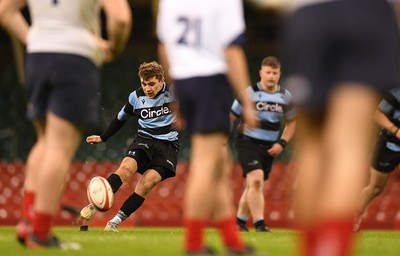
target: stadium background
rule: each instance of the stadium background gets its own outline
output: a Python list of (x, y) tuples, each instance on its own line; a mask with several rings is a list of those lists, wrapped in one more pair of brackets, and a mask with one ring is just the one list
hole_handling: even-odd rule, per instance
[[(23, 79), (19, 74), (18, 63), (15, 59), (16, 53), (11, 41), (4, 30), (0, 30), (0, 225), (16, 224), (20, 215), (24, 170), (24, 166), (29, 150), (35, 140), (33, 127), (25, 117), (25, 99)], [(156, 0), (130, 0), (134, 20), (132, 34), (124, 54), (114, 62), (105, 66), (102, 71), (103, 86), (102, 91), (102, 123), (97, 131), (91, 131), (90, 134), (98, 133), (105, 128), (126, 101), (130, 92), (141, 85), (136, 71), (140, 63), (147, 61), (157, 60), (155, 25)], [(130, 119), (123, 129), (106, 143), (94, 146), (90, 146), (83, 141), (79, 148), (71, 171), (62, 202), (67, 210), (61, 210), (57, 220), (58, 224), (69, 225), (76, 216), (72, 211), (87, 204), (86, 193), (86, 186), (91, 177), (101, 175), (106, 177), (116, 169), (135, 133), (136, 128), (135, 119)], [(178, 166), (177, 177), (162, 183), (151, 193), (145, 203), (124, 225), (176, 226), (180, 224), (182, 213), (181, 203), (188, 167), (190, 141), (185, 134), (181, 134), (180, 164)], [(249, 65), (252, 83), (258, 81), (259, 64), (266, 55), (278, 55), (280, 43), (279, 44), (280, 25), (284, 15), (272, 5), (280, 1), (249, 0), (244, 2), (248, 41), (245, 47)], [(273, 227), (288, 227), (293, 216), (290, 207), (290, 197), (292, 190), (293, 164), (289, 162), (290, 147), (277, 160), (273, 167), (271, 176), (264, 188), (266, 199), (266, 221)], [(368, 207), (363, 226), (371, 228), (400, 228), (400, 173), (397, 169), (392, 176), (385, 192)], [(106, 213), (97, 214), (91, 224), (96, 225), (105, 225), (106, 221), (114, 215), (126, 197), (132, 192), (139, 175), (135, 175), (117, 194), (114, 208)], [(235, 163), (232, 178), (232, 188), (237, 202), (244, 185), (240, 167)], [(25, 9), (25, 16), (30, 17)], [(232, 147), (233, 157), (236, 153)], [(283, 62), (283, 78), (285, 71)]]

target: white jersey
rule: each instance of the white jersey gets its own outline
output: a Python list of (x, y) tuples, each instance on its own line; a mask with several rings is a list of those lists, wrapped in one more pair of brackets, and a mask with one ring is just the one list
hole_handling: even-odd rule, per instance
[(28, 0), (28, 4), (32, 20), (32, 24), (28, 33), (27, 46), (28, 53), (42, 52), (55, 53), (61, 53), (74, 54), (88, 58), (98, 65), (101, 63), (101, 55), (96, 42), (96, 36), (100, 35), (100, 0)]
[(160, 0), (157, 24), (157, 32), (159, 40), (166, 48), (170, 66), (170, 76), (174, 79), (183, 79), (198, 76), (207, 76), (226, 73), (227, 67), (225, 59), (224, 50), (234, 40), (245, 32), (245, 27), (242, 0)]

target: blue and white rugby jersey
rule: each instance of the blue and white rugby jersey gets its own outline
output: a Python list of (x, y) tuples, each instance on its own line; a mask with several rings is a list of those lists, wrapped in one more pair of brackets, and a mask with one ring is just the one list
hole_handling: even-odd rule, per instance
[[(400, 127), (400, 88), (394, 88), (387, 93), (380, 103), (378, 107), (380, 111), (384, 113), (388, 117), (390, 121), (398, 127)], [(398, 152), (400, 151), (400, 140), (396, 138), (393, 134), (388, 131), (383, 131), (388, 139), (388, 141), (386, 145), (390, 150)]]
[(176, 121), (176, 116), (172, 112), (170, 108), (170, 104), (175, 101), (175, 96), (173, 92), (173, 86), (170, 86), (168, 90), (165, 83), (157, 95), (153, 98), (149, 98), (144, 94), (142, 87), (134, 91), (129, 95), (128, 102), (120, 111), (117, 116), (119, 121), (123, 121), (127, 120), (128, 116), (133, 115), (138, 117), (138, 136), (149, 138), (154, 138), (159, 140), (178, 141), (178, 132), (172, 129), (172, 123)]
[[(249, 137), (259, 140), (270, 142), (274, 142), (278, 140), (280, 135), (280, 129), (284, 121), (292, 121), (297, 115), (296, 109), (292, 104), (292, 95), (288, 90), (281, 88), (278, 84), (278, 90), (274, 93), (269, 93), (261, 89), (261, 85), (258, 83), (247, 88), (248, 91), (256, 107), (257, 112), (257, 116), (261, 123), (261, 127), (253, 128), (251, 129), (245, 126), (243, 134)], [(232, 114), (240, 118), (242, 114), (242, 107), (239, 101), (236, 99), (233, 103), (231, 110)]]

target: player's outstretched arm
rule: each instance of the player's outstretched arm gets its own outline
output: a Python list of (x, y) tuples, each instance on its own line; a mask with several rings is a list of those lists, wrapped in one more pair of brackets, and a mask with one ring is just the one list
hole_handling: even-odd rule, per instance
[(119, 55), (123, 51), (131, 33), (132, 21), (131, 11), (128, 2), (125, 0), (102, 0), (102, 6), (104, 9), (107, 19), (107, 31), (109, 40), (111, 44), (112, 50), (114, 57)]
[(92, 136), (88, 136), (86, 139), (86, 142), (90, 144), (95, 144), (102, 143), (103, 141), (99, 135), (90, 135)]

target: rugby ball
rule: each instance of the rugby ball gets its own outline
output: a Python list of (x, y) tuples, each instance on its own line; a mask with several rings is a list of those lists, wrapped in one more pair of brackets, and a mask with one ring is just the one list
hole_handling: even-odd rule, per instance
[(90, 203), (98, 210), (103, 212), (106, 211), (112, 207), (114, 196), (112, 189), (108, 181), (104, 178), (100, 176), (95, 176), (97, 177), (92, 178), (87, 188), (87, 196)]

